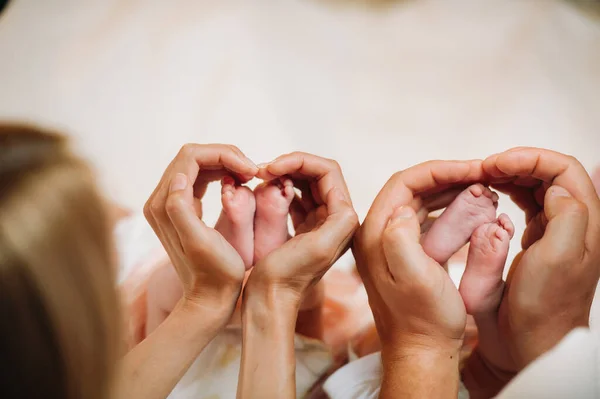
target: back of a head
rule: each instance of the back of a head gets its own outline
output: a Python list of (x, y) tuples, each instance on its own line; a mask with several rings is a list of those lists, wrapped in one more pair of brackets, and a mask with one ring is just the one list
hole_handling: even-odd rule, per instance
[(89, 399), (109, 397), (119, 346), (118, 301), (116, 296), (110, 228), (104, 205), (96, 190), (93, 175), (87, 165), (72, 154), (62, 136), (26, 126), (0, 124), (0, 398), (82, 398)]

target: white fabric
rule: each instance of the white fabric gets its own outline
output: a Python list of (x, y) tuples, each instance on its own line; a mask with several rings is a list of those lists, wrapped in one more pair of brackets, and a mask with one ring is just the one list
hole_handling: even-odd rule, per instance
[(581, 328), (573, 331), (563, 339), (559, 345), (533, 363), (519, 374), (496, 398), (501, 399), (515, 399), (519, 398), (538, 399), (568, 398), (587, 399), (600, 398), (600, 337), (587, 329)]
[[(324, 385), (324, 390), (331, 399), (376, 399), (379, 394), (382, 374), (381, 353), (377, 352), (349, 363), (328, 378)], [(468, 393), (462, 383), (460, 383), (458, 397), (460, 399), (468, 399)]]
[[(516, 399), (520, 398), (537, 399), (554, 399), (569, 398), (585, 399), (600, 398), (600, 337), (588, 329), (580, 328), (571, 332), (554, 348), (531, 364), (516, 377), (496, 398), (501, 399)], [(381, 381), (381, 360), (380, 353), (375, 353), (350, 363), (333, 374), (324, 384), (324, 389), (331, 399), (374, 399), (378, 397)], [(469, 398), (468, 393), (461, 383), (459, 398)]]
[[(168, 399), (190, 399), (203, 398), (222, 399), (235, 398), (241, 358), (241, 329), (237, 327), (229, 327), (215, 337), (198, 357), (170, 395)], [(115, 239), (119, 253), (120, 265), (118, 279), (121, 284), (133, 273), (144, 275), (140, 268), (153, 266), (153, 262), (146, 261), (156, 254), (162, 255), (160, 243), (141, 214), (134, 215), (119, 222), (115, 230)], [(296, 383), (297, 397), (302, 398), (308, 391), (332, 365), (332, 357), (328, 349), (322, 342), (299, 336), (295, 336), (296, 365)]]
[[(241, 328), (229, 328), (215, 338), (204, 350), (169, 396), (169, 399), (195, 399), (199, 398), (230, 399), (236, 398), (237, 386), (241, 355)], [(297, 363), (296, 368), (296, 391), (298, 399), (304, 397), (312, 386), (327, 370), (331, 365), (331, 357), (323, 344), (319, 342), (296, 337), (295, 343)]]

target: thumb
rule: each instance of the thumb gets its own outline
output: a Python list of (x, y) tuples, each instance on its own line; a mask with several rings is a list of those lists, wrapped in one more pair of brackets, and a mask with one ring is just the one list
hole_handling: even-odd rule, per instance
[(548, 221), (547, 227), (541, 240), (531, 249), (536, 251), (536, 259), (546, 259), (541, 264), (567, 265), (574, 261), (582, 260), (585, 253), (585, 242), (588, 223), (588, 210), (586, 205), (574, 199), (568, 191), (562, 187), (553, 184), (547, 191), (544, 200), (544, 212)]
[(383, 234), (382, 240), (384, 253), (392, 276), (397, 280), (407, 280), (422, 279), (426, 273), (426, 267), (429, 263), (429, 259), (425, 253), (420, 243), (420, 226), (419, 221), (415, 212), (410, 206), (403, 206), (396, 209), (392, 215)]
[(175, 175), (170, 185), (170, 191), (166, 201), (165, 209), (178, 236), (181, 246), (185, 248), (188, 245), (193, 243), (202, 244), (205, 240), (207, 226), (203, 223), (197, 215), (193, 205), (193, 188), (185, 175), (180, 173)]

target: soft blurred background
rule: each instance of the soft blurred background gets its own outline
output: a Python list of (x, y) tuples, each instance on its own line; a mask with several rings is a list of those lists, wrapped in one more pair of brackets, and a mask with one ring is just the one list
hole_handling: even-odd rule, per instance
[[(546, 147), (574, 155), (591, 170), (600, 160), (600, 20), (593, 1), (541, 0), (414, 0), (410, 1), (306, 0), (12, 0), (0, 17), (0, 118), (32, 121), (68, 132), (97, 169), (103, 185), (114, 201), (138, 212), (168, 163), (183, 143), (234, 143), (258, 163), (297, 149), (336, 159), (344, 169), (359, 216), (363, 219), (375, 195), (392, 173), (424, 160), (479, 158), (519, 145)], [(215, 220), (220, 208), (216, 187), (207, 200), (208, 219)], [(522, 228), (522, 216), (505, 200), (500, 207)]]

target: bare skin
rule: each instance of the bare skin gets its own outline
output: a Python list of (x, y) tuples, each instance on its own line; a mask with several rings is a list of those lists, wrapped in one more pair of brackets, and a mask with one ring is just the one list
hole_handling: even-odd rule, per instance
[[(253, 226), (256, 207), (256, 202), (253, 192), (248, 188), (236, 184), (233, 178), (227, 176), (222, 179), (222, 188), (221, 197), (223, 209), (217, 222), (215, 228), (233, 247), (240, 255), (247, 270), (252, 267), (254, 252), (254, 231)], [(175, 307), (181, 298), (183, 290), (179, 277), (173, 267), (168, 265), (155, 271), (149, 280), (147, 302), (148, 312), (146, 326), (146, 336), (156, 329), (167, 317)]]
[(501, 214), (496, 222), (487, 223), (478, 227), (471, 237), (466, 269), (461, 282), (459, 291), (465, 303), (467, 313), (474, 316), (477, 324), (489, 314), (496, 311), (500, 303), (504, 286), (502, 276), (508, 253), (510, 241), (514, 235), (514, 226), (507, 215)]
[[(214, 228), (237, 250), (243, 260), (247, 270), (251, 269), (256, 262), (283, 244), (289, 239), (288, 224), (289, 207), (295, 195), (292, 182), (288, 179), (281, 179), (263, 183), (256, 187), (254, 192), (245, 186), (237, 185), (232, 177), (226, 176), (222, 181), (222, 202), (223, 210)], [(165, 320), (181, 298), (183, 291), (178, 275), (172, 267), (164, 267), (157, 270), (151, 278), (148, 287), (148, 313), (146, 327), (146, 335), (150, 334), (153, 330)]]
[(475, 230), (483, 224), (494, 222), (496, 218), (496, 211), (498, 195), (481, 184), (475, 184), (462, 191), (433, 224), (429, 230), (423, 236), (421, 240), (425, 253), (439, 263), (443, 265), (457, 252), (468, 243)]
[(270, 182), (265, 182), (255, 188), (254, 193), (256, 200), (256, 212), (253, 225), (255, 238), (254, 241), (254, 263), (265, 257), (275, 249), (280, 247), (289, 239), (288, 226), (288, 218), (290, 205), (295, 196), (292, 180), (287, 179), (283, 179)]
[[(480, 184), (474, 184), (460, 193), (422, 237), (421, 241), (425, 253), (442, 265), (468, 242), (470, 243), (467, 267), (461, 283), (461, 292), (468, 314), (480, 314), (478, 325), (484, 322), (488, 309), (496, 310), (502, 294), (502, 274), (508, 253), (510, 239), (514, 234), (514, 227), (507, 215), (503, 214), (496, 220), (497, 194)], [(369, 342), (368, 347), (361, 347), (363, 356), (381, 349), (375, 328), (365, 335)]]

